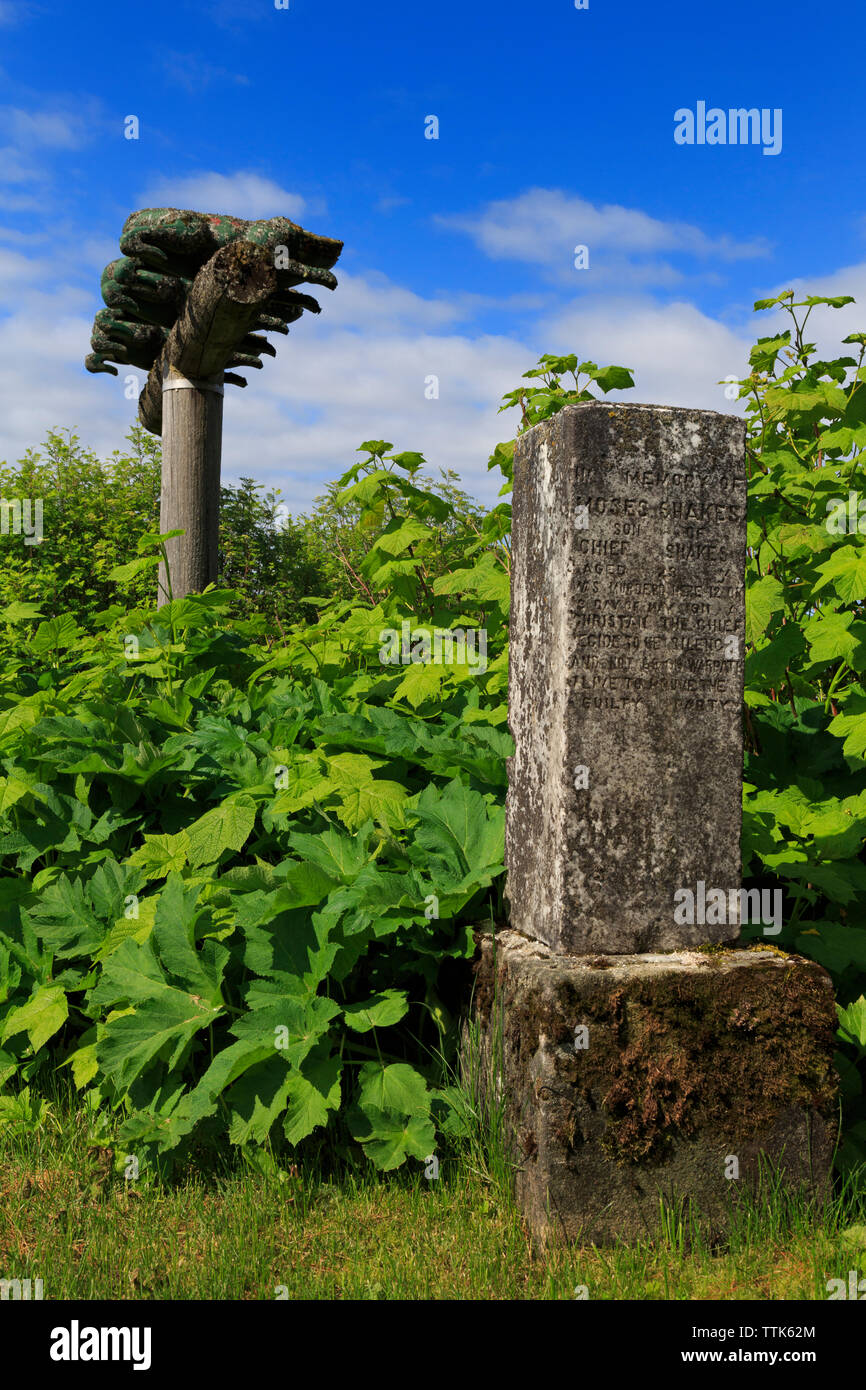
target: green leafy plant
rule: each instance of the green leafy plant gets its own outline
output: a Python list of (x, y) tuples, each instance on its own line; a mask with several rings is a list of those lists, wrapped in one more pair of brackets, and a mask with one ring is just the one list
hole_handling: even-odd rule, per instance
[[(71, 432), (50, 432), (41, 451), (30, 451), (16, 464), (0, 464), (0, 498), (41, 503), (43, 536), (35, 543), (22, 531), (0, 536), (0, 609), (14, 602), (35, 604), (43, 617), (69, 618), (91, 631), (93, 617), (119, 599), (129, 607), (154, 601), (156, 580), (147, 567), (110, 579), (111, 573), (126, 560), (143, 536), (159, 529), (161, 450), (159, 441), (136, 424), (128, 434), (125, 449), (102, 461)], [(280, 494), (244, 477), (237, 487), (221, 487), (219, 550), (219, 584), (237, 591), (232, 611), (247, 618), (258, 612), (274, 626), (305, 620), (307, 595), (324, 592), (328, 582), (315, 557), (310, 521), (281, 514)], [(7, 626), (6, 644), (14, 634)]]
[[(103, 579), (134, 599), (66, 609), (41, 591), (6, 589), (0, 631), (0, 1116), (34, 1117), (31, 1085), (44, 1067), (67, 1066), (94, 1114), (111, 1115), (128, 1150), (166, 1160), (193, 1143), (230, 1141), (252, 1155), (272, 1144), (357, 1146), (383, 1170), (426, 1156), (457, 1121), (453, 1088), (435, 1058), (453, 1059), (476, 925), (503, 920), (503, 813), (506, 784), (510, 504), (480, 509), (449, 479), (431, 484), (421, 456), (372, 439), (312, 516), (298, 519), (292, 563), (325, 581), (331, 597), (305, 593), (304, 620), (273, 625), (270, 598), (281, 573), (269, 538), (276, 503), (246, 480), (237, 496), (225, 566), (237, 585), (151, 608), (146, 599), (162, 542), (149, 520), (106, 556)], [(825, 363), (803, 336), (811, 308), (850, 302), (786, 295), (755, 306), (787, 311), (793, 326), (756, 344), (740, 392), (747, 406), (749, 489), (743, 863), (746, 886), (780, 888), (786, 900), (779, 945), (811, 955), (831, 971), (839, 1000), (838, 1062), (847, 1109), (843, 1168), (866, 1155), (862, 1081), (866, 1056), (866, 865), (866, 692), (864, 686), (866, 570), (857, 504), (865, 430), (862, 334), (845, 340), (858, 351)], [(546, 355), (503, 400), (527, 429), (574, 401), (633, 385), (628, 370)], [(514, 441), (496, 446), (490, 461), (509, 491)]]
[[(12, 601), (0, 613), (7, 636), (0, 694), (0, 1082), (26, 1085), (44, 1064), (68, 1066), (91, 1106), (115, 1115), (120, 1141), (136, 1153), (171, 1157), (192, 1141), (224, 1138), (245, 1148), (280, 1141), (294, 1147), (327, 1130), (333, 1142), (357, 1144), (383, 1170), (429, 1155), (448, 1113), (450, 1092), (435, 1057), (453, 1057), (475, 922), (502, 919), (505, 759), (512, 751), (506, 704), (510, 509), (505, 502), (485, 514), (447, 478), (431, 485), (421, 456), (372, 440), (330, 493), (334, 516), (356, 515), (357, 542), (341, 553), (352, 598), (340, 586), (276, 639), (248, 584), (241, 616), (236, 591), (216, 589), (153, 609), (112, 604), (79, 623), (69, 611), (45, 617), (33, 602)], [(241, 579), (268, 572), (269, 555), (243, 539), (273, 501), (245, 484), (235, 499), (235, 547), (226, 547), (226, 567)], [(166, 540), (143, 531), (136, 556), (107, 572), (126, 591), (149, 580)]]
[[(853, 333), (842, 341), (854, 351), (823, 361), (804, 332), (815, 307), (836, 309), (853, 302), (849, 296), (795, 298), (791, 291), (755, 304), (755, 309), (783, 311), (790, 325), (757, 342), (750, 355), (751, 375), (740, 383), (740, 396), (746, 400), (749, 501), (747, 569), (746, 746), (743, 853), (746, 886), (768, 886), (784, 894), (783, 930), (774, 943), (816, 959), (832, 973), (840, 1008), (840, 1050), (837, 1056), (847, 1114), (843, 1166), (866, 1160), (866, 1110), (863, 1106), (863, 1049), (855, 1050), (866, 975), (866, 760), (866, 693), (861, 682), (866, 661), (866, 551), (855, 505), (862, 492), (866, 418), (864, 366), (865, 333)], [(759, 936), (760, 926), (744, 931)]]

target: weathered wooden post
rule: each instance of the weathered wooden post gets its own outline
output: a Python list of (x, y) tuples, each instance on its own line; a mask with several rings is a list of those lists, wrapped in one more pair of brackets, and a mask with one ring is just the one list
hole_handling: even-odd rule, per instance
[[(182, 528), (186, 535), (166, 541), (167, 572), (163, 561), (158, 570), (159, 599), (201, 591), (217, 579), (223, 388), (221, 375), (201, 379), (187, 378), (170, 365), (163, 377), (163, 445), (160, 532), (164, 534)], [(170, 592), (169, 574), (173, 584)]]
[(305, 309), (320, 312), (316, 299), (293, 291), (303, 281), (334, 289), (337, 281), (331, 272), (343, 243), (311, 234), (283, 217), (254, 222), (169, 208), (140, 210), (127, 218), (119, 245), (125, 257), (111, 263), (102, 275), (102, 289), (107, 308), (96, 315), (88, 371), (118, 373), (105, 359), (149, 369), (148, 380), (139, 397), (139, 416), (146, 429), (163, 437), (160, 531), (183, 529), (186, 534), (166, 543), (169, 573), (161, 563), (158, 580), (160, 599), (198, 592), (217, 579), (223, 385), (246, 386), (246, 380), (225, 369), (234, 366), (261, 368), (260, 354), (276, 355), (273, 346), (253, 329), (285, 333)]

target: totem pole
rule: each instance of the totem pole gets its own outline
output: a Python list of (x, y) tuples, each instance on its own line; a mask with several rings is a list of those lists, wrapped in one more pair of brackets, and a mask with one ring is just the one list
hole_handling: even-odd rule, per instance
[(123, 256), (107, 265), (100, 284), (106, 308), (96, 314), (86, 369), (118, 375), (110, 361), (148, 371), (147, 381), (139, 397), (139, 417), (146, 430), (163, 437), (160, 533), (182, 529), (186, 534), (165, 543), (171, 580), (161, 564), (158, 581), (161, 600), (200, 591), (217, 579), (223, 385), (247, 386), (246, 379), (227, 368), (262, 368), (261, 354), (276, 356), (275, 348), (257, 331), (286, 333), (305, 310), (320, 313), (318, 301), (294, 288), (303, 283), (334, 289), (338, 281), (331, 272), (344, 243), (313, 234), (283, 217), (254, 221), (169, 208), (154, 208), (131, 213), (119, 239)]

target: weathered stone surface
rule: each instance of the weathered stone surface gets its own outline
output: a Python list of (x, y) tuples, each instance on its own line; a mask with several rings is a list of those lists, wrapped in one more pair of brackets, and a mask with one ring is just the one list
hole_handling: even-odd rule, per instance
[(746, 480), (743, 421), (717, 412), (644, 405), (573, 405), (520, 437), (515, 448), (509, 722), (517, 747), (509, 772), (506, 849), (512, 926), (562, 951), (640, 952), (737, 939), (740, 920), (686, 924), (674, 920), (676, 890), (718, 887), (727, 893), (741, 885), (740, 857)]
[[(604, 1243), (646, 1235), (658, 1226), (659, 1197), (689, 1203), (711, 1233), (724, 1234), (733, 1207), (748, 1188), (754, 1192), (762, 1153), (784, 1174), (785, 1187), (820, 1195), (827, 1190), (836, 1131), (836, 1078), (832, 1062), (836, 1022), (830, 977), (818, 964), (765, 947), (622, 956), (562, 956), (511, 931), (481, 935), (474, 1005), (480, 1040), (480, 1057), (464, 1037), (463, 1067), (477, 1088), (503, 1098), (506, 1127), (516, 1165), (516, 1192), (536, 1242), (564, 1239)], [(738, 1178), (726, 1177), (732, 1155), (740, 1165)]]

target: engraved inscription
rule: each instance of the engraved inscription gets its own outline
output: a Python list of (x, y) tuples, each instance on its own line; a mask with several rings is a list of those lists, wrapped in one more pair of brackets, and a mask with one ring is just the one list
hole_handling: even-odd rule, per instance
[(587, 404), (569, 407), (518, 440), (515, 452), (509, 723), (515, 738), (506, 814), (508, 893), (513, 927), (562, 951), (640, 952), (736, 938), (738, 925), (675, 922), (672, 895), (675, 885), (697, 882), (737, 884), (740, 876), (745, 519), (744, 425), (732, 416), (671, 407)]
[[(733, 585), (707, 585), (703, 577), (711, 564), (726, 565), (731, 557), (724, 530), (736, 535), (743, 522), (742, 499), (731, 494), (734, 480), (721, 473), (711, 480), (726, 493), (722, 499), (681, 494), (706, 491), (707, 477), (684, 471), (634, 473), (623, 471), (630, 490), (601, 496), (595, 491), (576, 491), (574, 505), (585, 521), (586, 534), (574, 544), (573, 595), (573, 689), (583, 707), (627, 708), (642, 704), (649, 689), (667, 692), (672, 699), (693, 709), (726, 708), (737, 702), (738, 671), (729, 654), (730, 633), (737, 625), (737, 591)], [(577, 469), (577, 484), (598, 483), (598, 477)], [(654, 496), (640, 495), (640, 487), (653, 487)], [(600, 558), (618, 559), (619, 564), (598, 564)], [(656, 578), (647, 578), (648, 567), (656, 570)]]

